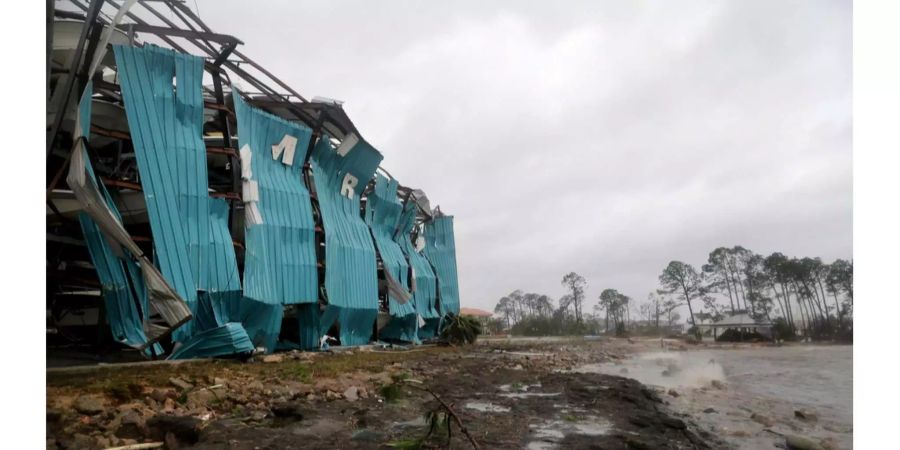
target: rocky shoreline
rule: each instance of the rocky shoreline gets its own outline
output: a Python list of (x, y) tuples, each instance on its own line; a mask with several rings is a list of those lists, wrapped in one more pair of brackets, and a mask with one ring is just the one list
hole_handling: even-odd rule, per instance
[(47, 448), (107, 448), (154, 442), (162, 448), (272, 448), (424, 448), (447, 445), (451, 448), (473, 448), (455, 421), (457, 417), (480, 448), (655, 449), (722, 448), (725, 444), (698, 427), (690, 418), (670, 411), (666, 396), (631, 379), (610, 375), (572, 372), (579, 366), (624, 358), (633, 351), (627, 341), (551, 340), (518, 341), (486, 340), (471, 348), (421, 347), (406, 351), (365, 349), (328, 353), (294, 352), (255, 358), (248, 362), (218, 361), (97, 368), (48, 372)]

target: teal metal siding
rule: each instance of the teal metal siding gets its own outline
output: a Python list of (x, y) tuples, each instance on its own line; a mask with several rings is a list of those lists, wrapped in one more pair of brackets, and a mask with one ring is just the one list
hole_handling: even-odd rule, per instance
[[(253, 181), (258, 185), (259, 198), (256, 203), (262, 218), (261, 225), (245, 221), (246, 244), (244, 278), (244, 295), (250, 299), (269, 304), (286, 304), (315, 303), (318, 299), (318, 278), (315, 248), (315, 226), (309, 192), (303, 181), (302, 170), (312, 132), (307, 127), (287, 121), (247, 105), (239, 94), (234, 94), (234, 101), (238, 124), (239, 144), (242, 150), (249, 148), (251, 153), (250, 178), (244, 182)], [(278, 160), (273, 158), (272, 147), (280, 143), (286, 135), (297, 139), (293, 157), (290, 165), (284, 163), (280, 155)]]
[[(383, 157), (379, 152), (361, 139), (342, 157), (331, 144), (328, 135), (322, 137), (313, 150), (312, 163), (315, 186), (325, 231), (325, 285), (329, 306), (321, 317), (320, 330), (325, 331), (336, 319), (340, 321), (342, 345), (361, 345), (369, 341), (378, 306), (378, 298), (376, 256), (371, 234), (360, 213), (360, 196)], [(346, 174), (350, 174), (359, 181), (352, 191), (352, 199), (340, 194)]]
[(425, 224), (425, 232), (426, 246), (424, 252), (433, 266), (437, 275), (440, 298), (441, 315), (445, 315), (449, 313), (459, 314), (460, 307), (455, 242), (452, 216), (440, 216)]
[[(397, 198), (398, 182), (377, 174), (374, 192), (367, 196), (365, 219), (369, 226), (377, 249), (382, 261), (383, 270), (404, 290), (409, 291), (409, 265), (400, 246), (393, 238), (398, 227), (403, 207)], [(389, 313), (393, 318), (379, 334), (384, 338), (414, 342), (418, 341), (416, 333), (417, 328), (416, 309), (413, 300), (397, 298), (389, 290), (388, 298)]]
[[(133, 347), (140, 347), (148, 341), (142, 326), (148, 315), (147, 295), (140, 269), (129, 254), (127, 249), (121, 248), (123, 255), (117, 256), (93, 219), (85, 213), (81, 213), (78, 218), (91, 259), (101, 283), (101, 291), (104, 301), (106, 318), (114, 340)], [(79, 113), (82, 136), (90, 136), (92, 84), (88, 83), (79, 104)], [(97, 183), (105, 202), (117, 219), (122, 220), (114, 202), (103, 184)], [(85, 168), (88, 175), (95, 180), (95, 175), (89, 160), (85, 158)], [(154, 348), (157, 355), (162, 354), (162, 349), (157, 343)], [(144, 353), (150, 354), (149, 348)]]
[[(207, 275), (202, 255), (203, 241), (209, 234), (209, 218), (205, 148), (202, 139), (202, 113), (203, 105), (201, 89), (204, 59), (149, 45), (144, 47), (114, 46), (123, 97), (154, 239), (155, 257), (165, 278), (195, 312), (198, 290), (204, 287)], [(189, 323), (175, 331), (175, 340), (183, 340), (190, 336), (193, 323)]]
[(206, 246), (206, 275), (204, 279), (206, 289), (214, 299), (220, 293), (232, 292), (241, 293), (241, 286), (234, 246), (228, 225), (229, 205), (225, 199), (208, 197), (209, 220), (208, 221), (209, 227), (208, 242)]
[(253, 351), (254, 347), (244, 328), (238, 323), (228, 323), (224, 325), (197, 333), (180, 347), (174, 351), (169, 358), (174, 360), (181, 359), (217, 357), (249, 353)]
[[(439, 319), (440, 315), (437, 309), (437, 281), (431, 265), (423, 254), (416, 251), (415, 246), (411, 239), (411, 234), (415, 226), (416, 208), (415, 202), (411, 200), (405, 204), (394, 239), (403, 252), (413, 270), (415, 290), (413, 292), (413, 301), (417, 312), (427, 323), (434, 319)], [(427, 339), (434, 336), (434, 327), (427, 326), (418, 329), (418, 338)]]

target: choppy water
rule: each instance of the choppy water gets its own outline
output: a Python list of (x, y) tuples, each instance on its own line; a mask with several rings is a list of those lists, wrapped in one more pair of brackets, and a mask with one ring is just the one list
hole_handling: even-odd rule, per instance
[[(691, 414), (697, 423), (741, 449), (771, 448), (780, 438), (763, 430), (767, 428), (779, 432), (811, 437), (835, 448), (852, 449), (852, 346), (787, 346), (643, 353), (623, 362), (585, 366), (582, 370), (625, 376), (678, 393), (678, 397), (664, 395), (674, 409)], [(794, 415), (797, 409), (814, 412), (819, 418), (813, 422), (801, 420)], [(723, 389), (714, 387), (713, 380), (725, 384)], [(750, 420), (755, 413), (756, 420)]]

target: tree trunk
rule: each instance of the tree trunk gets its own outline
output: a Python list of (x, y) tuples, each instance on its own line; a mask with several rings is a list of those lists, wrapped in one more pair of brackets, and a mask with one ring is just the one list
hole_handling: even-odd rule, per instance
[[(735, 269), (732, 272), (732, 280), (736, 287), (735, 289), (736, 295), (739, 300), (743, 298), (743, 308), (746, 312), (748, 310), (747, 305), (746, 295), (743, 289), (743, 282), (740, 276)], [(741, 302), (739, 301), (737, 306), (741, 307)]]
[[(827, 310), (827, 297), (821, 281), (820, 277), (816, 277), (816, 283), (818, 284), (821, 294), (821, 296), (822, 300), (826, 307), (826, 312)], [(835, 317), (837, 318), (839, 314), (839, 310), (835, 310)]]
[(803, 323), (804, 336), (807, 336), (809, 333), (810, 324), (809, 319), (809, 315), (804, 306), (802, 300), (801, 295), (798, 293), (796, 297), (797, 299), (797, 305), (801, 313), (801, 316)]
[(772, 283), (771, 287), (779, 307), (780, 307), (784, 316), (786, 322), (788, 321), (787, 316), (787, 312), (780, 296), (775, 285), (773, 284)]
[(793, 312), (793, 307), (790, 302), (790, 292), (786, 285), (783, 281), (779, 281), (779, 285), (781, 283), (782, 293), (789, 318), (790, 325), (792, 333), (796, 334), (797, 329), (796, 325), (796, 321)]
[(659, 305), (659, 301), (657, 300), (655, 304), (655, 309), (656, 313), (655, 322), (657, 333), (659, 330), (660, 312)]
[(837, 296), (837, 291), (833, 289), (833, 296), (835, 301), (836, 313), (838, 317), (839, 323), (839, 324), (843, 325), (843, 311), (840, 306)]
[(689, 294), (686, 285), (682, 282), (683, 291), (686, 303), (689, 309), (690, 316), (691, 320), (691, 324), (697, 334), (699, 334), (699, 330), (696, 330), (696, 325), (693, 312)]
[(727, 270), (723, 270), (723, 272), (725, 276), (725, 280), (730, 302), (732, 315), (735, 314), (735, 305), (732, 290), (730, 278), (729, 278)]

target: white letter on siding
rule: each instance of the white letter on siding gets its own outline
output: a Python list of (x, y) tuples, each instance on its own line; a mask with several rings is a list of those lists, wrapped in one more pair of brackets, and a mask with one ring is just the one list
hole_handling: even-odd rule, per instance
[(245, 227), (262, 224), (263, 220), (261, 212), (258, 208), (259, 193), (257, 181), (252, 180), (252, 171), (251, 167), (252, 155), (252, 151), (248, 143), (240, 149), (239, 153), (241, 164), (242, 192), (242, 200), (245, 205)]
[(283, 154), (282, 163), (291, 166), (293, 163), (296, 145), (298, 141), (297, 138), (287, 134), (286, 133), (280, 143), (272, 146), (272, 151), (273, 159), (276, 160)]
[(244, 180), (248, 180), (252, 179), (252, 167), (251, 169), (252, 152), (249, 144), (245, 144), (240, 150), (239, 155), (240, 155), (241, 169), (241, 178)]
[(358, 179), (354, 176), (348, 173), (344, 177), (341, 189), (341, 195), (345, 196), (348, 198), (353, 199), (354, 189), (358, 183)]

